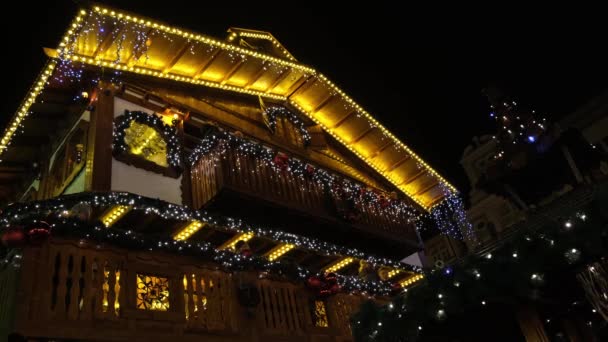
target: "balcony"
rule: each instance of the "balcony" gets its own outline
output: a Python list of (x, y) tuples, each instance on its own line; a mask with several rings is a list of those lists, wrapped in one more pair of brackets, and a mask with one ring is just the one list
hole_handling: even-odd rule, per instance
[(91, 244), (81, 241), (54, 238), (52, 242), (41, 247), (28, 247), (22, 250), (22, 259), (0, 268), (0, 309), (0, 319), (14, 324), (2, 333), (13, 331), (30, 338), (89, 340), (117, 340), (192, 341), (206, 339), (217, 341), (258, 340), (276, 341), (297, 340), (308, 341), (313, 334), (314, 340), (333, 341), (351, 341), (349, 319), (364, 299), (360, 296), (340, 294), (321, 300), (314, 297), (304, 286), (279, 279), (262, 278), (253, 272), (225, 273), (210, 263), (202, 264), (189, 258), (159, 253), (139, 252)]
[[(277, 208), (276, 213), (294, 213), (307, 223), (307, 231), (314, 225), (308, 221), (318, 219), (326, 223), (328, 227), (345, 227), (340, 230), (352, 232), (353, 228), (369, 235), (402, 242), (416, 241), (415, 229), (412, 214), (392, 207), (381, 208), (380, 204), (361, 201), (355, 204), (341, 198), (333, 190), (325, 189), (323, 184), (308, 177), (294, 175), (293, 173), (272, 167), (268, 162), (250, 155), (238, 153), (233, 149), (228, 148), (221, 152), (220, 158), (214, 152), (201, 157), (191, 168), (190, 181), (193, 207), (198, 208), (212, 206), (216, 209), (226, 206), (232, 206), (232, 214), (255, 206), (259, 212), (262, 204), (268, 204)], [(297, 224), (293, 218), (286, 217), (282, 220), (291, 224)], [(248, 213), (248, 219), (256, 213)], [(381, 195), (388, 199), (388, 194)]]

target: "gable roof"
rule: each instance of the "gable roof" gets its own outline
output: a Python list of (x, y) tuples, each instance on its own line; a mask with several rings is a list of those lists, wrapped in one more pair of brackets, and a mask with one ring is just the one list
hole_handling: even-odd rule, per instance
[[(6, 151), (21, 122), (27, 117), (30, 106), (35, 102), (57, 65), (65, 62), (88, 65), (199, 86), (203, 86), (267, 98), (281, 102), (305, 114), (361, 159), (422, 207), (428, 209), (439, 202), (450, 192), (457, 192), (453, 186), (325, 76), (313, 68), (300, 63), (270, 34), (266, 32), (231, 28), (225, 41), (166, 25), (152, 20), (112, 9), (96, 6), (90, 9), (80, 11), (62, 39), (57, 50), (45, 49), (51, 58), (15, 115), (9, 123), (0, 141), (0, 155)], [(254, 50), (251, 40), (268, 40), (272, 45), (272, 49)]]

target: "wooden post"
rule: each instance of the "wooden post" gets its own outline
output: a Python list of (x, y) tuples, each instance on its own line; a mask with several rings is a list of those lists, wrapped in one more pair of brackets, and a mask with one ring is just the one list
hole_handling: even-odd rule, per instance
[(112, 84), (105, 81), (100, 81), (98, 89), (97, 100), (95, 108), (91, 114), (91, 122), (88, 137), (88, 145), (86, 161), (85, 188), (88, 191), (111, 191), (112, 146), (113, 132), (114, 104), (114, 88)]

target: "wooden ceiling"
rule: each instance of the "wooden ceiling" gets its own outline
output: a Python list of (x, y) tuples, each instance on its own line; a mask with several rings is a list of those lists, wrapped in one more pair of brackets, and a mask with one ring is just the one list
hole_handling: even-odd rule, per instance
[[(300, 111), (309, 117), (375, 170), (426, 210), (438, 203), (449, 193), (457, 190), (326, 77), (310, 67), (299, 63), (270, 33), (232, 28), (225, 40), (220, 40), (166, 25), (149, 19), (107, 8), (94, 7), (79, 12), (57, 50), (46, 50), (53, 60), (70, 61), (76, 65), (83, 64), (132, 73), (200, 86), (212, 87), (234, 92), (273, 99)], [(6, 140), (0, 146), (0, 153), (8, 151)], [(14, 134), (8, 131), (4, 136), (10, 140)]]

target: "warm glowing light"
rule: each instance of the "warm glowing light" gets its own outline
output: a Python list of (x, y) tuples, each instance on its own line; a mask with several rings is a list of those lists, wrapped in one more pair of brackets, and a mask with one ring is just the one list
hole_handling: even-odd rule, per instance
[(401, 286), (404, 287), (408, 286), (424, 278), (425, 277), (421, 274), (417, 274), (413, 276), (403, 280), (400, 283)]
[(274, 261), (283, 255), (291, 250), (296, 246), (292, 244), (284, 243), (286, 244), (281, 244), (277, 246), (267, 253), (267, 256), (270, 261)]
[(111, 226), (115, 223), (132, 209), (131, 207), (122, 205), (118, 205), (111, 208), (102, 216), (101, 220), (103, 224), (107, 227)]
[(387, 276), (389, 279), (393, 277), (402, 272), (402, 270), (398, 269), (394, 269), (390, 271), (389, 271), (387, 275)]
[(186, 240), (192, 236), (194, 234), (204, 227), (205, 224), (201, 221), (195, 220), (190, 223), (176, 233), (173, 237), (174, 239), (179, 241)]
[(252, 232), (247, 232), (245, 233), (241, 233), (236, 235), (223, 244), (219, 247), (216, 249), (220, 250), (229, 249), (234, 249), (235, 245), (240, 241), (248, 242), (249, 240), (255, 236)]
[(356, 259), (349, 257), (347, 257), (340, 260), (326, 268), (325, 271), (327, 273), (335, 272), (341, 269), (354, 261)]

